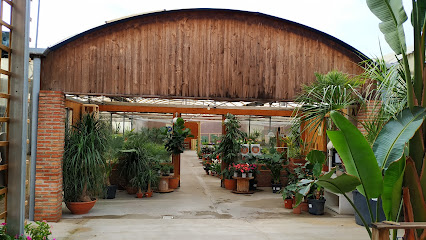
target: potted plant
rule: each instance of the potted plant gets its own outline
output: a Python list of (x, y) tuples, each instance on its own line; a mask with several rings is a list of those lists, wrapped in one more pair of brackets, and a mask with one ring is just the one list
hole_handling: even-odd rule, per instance
[(167, 164), (162, 164), (160, 168), (160, 173), (161, 171), (162, 176), (169, 176), (172, 168), (173, 168), (173, 166), (169, 164), (165, 163)]
[(146, 189), (145, 196), (148, 197), (152, 197), (153, 192), (152, 190), (152, 186), (157, 186), (157, 185), (159, 181), (159, 176), (157, 172), (152, 168), (148, 168), (144, 173), (144, 180), (146, 184)]
[(263, 160), (266, 166), (271, 172), (272, 180), (271, 179), (273, 193), (277, 193), (281, 190), (282, 186), (280, 179), (281, 175), (281, 171), (283, 170), (283, 162), (281, 158), (281, 154), (277, 153), (273, 153), (275, 154), (265, 154)]
[(103, 189), (105, 176), (106, 164), (105, 154), (110, 132), (108, 126), (97, 118), (94, 114), (85, 114), (79, 122), (66, 132), (63, 163), (63, 179), (64, 201), (72, 213), (77, 214), (82, 214), (86, 213), (93, 207), (96, 202), (96, 198), (103, 193)]
[(142, 160), (141, 153), (136, 150), (138, 149), (125, 149), (120, 151), (119, 163), (120, 175), (124, 177), (125, 178), (126, 186), (126, 191), (130, 194), (134, 194), (136, 193), (138, 189), (134, 187), (130, 184), (130, 180), (135, 178), (142, 170)]
[(139, 174), (130, 180), (130, 182), (132, 185), (132, 187), (134, 187), (138, 189), (136, 193), (137, 198), (142, 198), (144, 194), (143, 195), (142, 189), (144, 189), (146, 185), (146, 183), (144, 179), (143, 172), (140, 172)]
[(207, 161), (204, 161), (203, 164), (204, 167), (203, 168), (205, 171), (208, 176), (209, 174), (210, 169), (211, 171), (211, 163)]
[(105, 179), (106, 187), (105, 198), (108, 199), (114, 199), (116, 194), (117, 186), (118, 185), (112, 185), (110, 181), (110, 177), (112, 172), (116, 167), (118, 160), (119, 151), (122, 149), (124, 143), (124, 139), (123, 137), (119, 135), (111, 134), (111, 137), (109, 143), (108, 150), (106, 154), (107, 161), (106, 162), (106, 166)]
[(220, 175), (221, 169), (221, 164), (216, 162), (214, 163), (212, 163), (211, 167), (212, 175)]
[(309, 213), (316, 215), (320, 215), (324, 214), (324, 208), (325, 200), (323, 196), (323, 188), (316, 183), (321, 176), (323, 165), (326, 160), (325, 154), (321, 151), (317, 150), (313, 150), (308, 153), (307, 158), (308, 162), (305, 167), (306, 171), (306, 177), (300, 180), (297, 184), (299, 188), (296, 194), (296, 205), (299, 205), (302, 201), (304, 199), (308, 198), (309, 208)]
[(225, 134), (221, 136), (220, 142), (217, 148), (217, 153), (220, 154), (221, 158), (224, 163), (226, 167), (233, 163), (237, 160), (241, 150), (241, 139), (244, 139), (246, 135), (243, 131), (240, 130), (241, 125), (238, 119), (233, 115), (228, 113), (225, 118), (224, 124), (225, 128)]
[(284, 202), (284, 207), (288, 209), (292, 209), (293, 205), (293, 200), (295, 193), (297, 189), (297, 184), (295, 183), (290, 183), (281, 190)]
[(229, 166), (229, 167), (223, 170), (221, 174), (222, 174), (224, 181), (224, 183), (225, 189), (230, 190), (235, 190), (237, 185), (236, 179), (233, 179), (234, 174), (235, 170), (236, 169), (232, 166)]
[[(169, 153), (172, 154), (172, 162), (174, 163), (180, 161), (180, 154), (184, 152), (184, 140), (188, 137), (192, 137), (190, 129), (185, 127), (183, 118), (179, 117), (175, 117), (173, 120), (173, 126), (172, 131), (169, 132), (169, 129), (166, 127), (161, 128), (162, 133), (165, 137), (165, 142), (164, 146)], [(178, 178), (179, 184), (180, 182), (179, 169), (176, 168), (177, 174), (173, 177)]]

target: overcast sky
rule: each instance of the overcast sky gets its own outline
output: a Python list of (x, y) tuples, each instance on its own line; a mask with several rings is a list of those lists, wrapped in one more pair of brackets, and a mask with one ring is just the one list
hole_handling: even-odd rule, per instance
[[(213, 1), (191, 0), (160, 0), (154, 1), (132, 0), (41, 0), (38, 40), (38, 47), (45, 48), (56, 44), (72, 36), (102, 24), (106, 21), (131, 15), (161, 10), (167, 10), (191, 8), (218, 8), (243, 10), (264, 13), (300, 23), (327, 33), (345, 42), (370, 57), (380, 56), (379, 41), (384, 54), (392, 53), (378, 28), (379, 20), (370, 12), (364, 0), (265, 0), (261, 1), (247, 0), (243, 1), (237, 0), (217, 0)], [(34, 47), (36, 34), (37, 4), (38, 0), (31, 0), (31, 17), (32, 17), (30, 46)], [(405, 30), (408, 46), (413, 44), (412, 29), (408, 20), (405, 25)], [(411, 0), (403, 0), (404, 6), (408, 16), (411, 12)]]

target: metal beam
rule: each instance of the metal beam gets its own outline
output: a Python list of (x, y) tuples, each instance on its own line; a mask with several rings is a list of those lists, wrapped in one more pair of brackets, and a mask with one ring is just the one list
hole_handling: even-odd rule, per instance
[(117, 105), (99, 105), (99, 111), (118, 112), (140, 112), (163, 113), (171, 113), (178, 112), (184, 114), (210, 114), (225, 115), (229, 113), (236, 115), (246, 115), (269, 116), (279, 116), (288, 117), (292, 116), (293, 110), (272, 110), (271, 108), (267, 110), (258, 108), (252, 108), (248, 109), (240, 108), (210, 108), (210, 111), (206, 108), (196, 107), (165, 107), (153, 105), (149, 106), (144, 106), (128, 104), (124, 105)]
[(35, 196), (35, 183), (36, 165), (37, 143), (38, 118), (38, 103), (39, 98), (40, 86), (41, 60), (39, 56), (33, 58), (33, 81), (31, 97), (32, 102), (31, 119), (31, 150), (30, 173), (30, 188), (29, 211), (29, 220), (34, 221)]
[(30, 0), (22, 0), (13, 2), (12, 16), (11, 20), (13, 28), (12, 32), (11, 45), (13, 52), (11, 58), (10, 100), (9, 155), (8, 183), (7, 206), (7, 211), (8, 233), (12, 235), (20, 234), (24, 234), (25, 206), (26, 154), (27, 140), (28, 96), (28, 74), (29, 52), (29, 30)]

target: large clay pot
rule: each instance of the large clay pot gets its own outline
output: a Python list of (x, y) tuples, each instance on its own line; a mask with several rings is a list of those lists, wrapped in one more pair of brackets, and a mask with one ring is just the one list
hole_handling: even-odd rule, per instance
[(69, 210), (74, 214), (85, 214), (89, 212), (92, 209), (96, 202), (96, 200), (88, 202), (66, 202), (66, 205)]
[(172, 189), (177, 189), (179, 186), (179, 178), (177, 177), (172, 177), (174, 178), (170, 178), (169, 181), (169, 188)]
[(235, 179), (224, 179), (224, 181), (225, 189), (230, 190), (235, 190), (237, 187), (237, 180)]

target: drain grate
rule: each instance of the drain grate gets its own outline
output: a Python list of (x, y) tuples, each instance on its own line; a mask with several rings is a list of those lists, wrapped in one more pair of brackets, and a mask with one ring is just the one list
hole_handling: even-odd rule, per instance
[(163, 214), (162, 219), (172, 219), (175, 217), (171, 215), (164, 215)]

